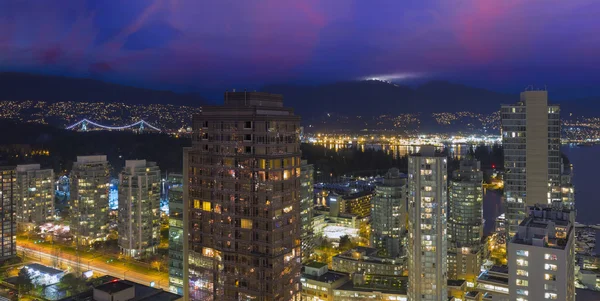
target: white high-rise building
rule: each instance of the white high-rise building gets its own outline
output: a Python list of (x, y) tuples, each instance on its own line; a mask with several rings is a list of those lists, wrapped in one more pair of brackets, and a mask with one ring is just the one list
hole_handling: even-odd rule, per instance
[(568, 209), (563, 209), (559, 201), (557, 206), (542, 205), (529, 208), (529, 217), (521, 222), (515, 235), (508, 244), (509, 290), (510, 300), (524, 301), (531, 300), (562, 300), (571, 301), (575, 300), (575, 277), (574, 212)]
[(562, 198), (561, 193), (560, 127), (560, 107), (556, 105), (548, 105), (547, 91), (526, 91), (521, 93), (521, 101), (513, 105), (503, 105), (501, 109), (502, 125), (502, 140), (504, 151), (504, 194), (506, 205), (507, 230), (511, 238), (516, 232), (519, 224), (525, 217), (525, 206), (531, 206), (542, 201), (548, 204)]
[(97, 155), (93, 156), (78, 156), (71, 173), (71, 224), (70, 229), (74, 236), (76, 245), (88, 245), (96, 241), (100, 241), (105, 240), (108, 230), (109, 204), (108, 198), (109, 180), (109, 164), (105, 155)]
[(54, 213), (54, 171), (51, 169), (41, 169), (40, 164), (29, 164), (25, 165), (18, 165), (16, 168), (16, 177), (17, 191), (16, 202), (17, 206), (16, 215), (18, 224), (22, 226), (32, 226), (42, 224), (53, 219)]
[(154, 253), (160, 241), (160, 185), (161, 181), (160, 170), (155, 162), (148, 162), (145, 160), (127, 160), (124, 168), (120, 175), (118, 224), (119, 238), (119, 245), (123, 254), (130, 257), (139, 257)]
[(408, 181), (409, 185), (408, 208), (408, 265), (409, 277), (408, 292), (409, 300), (419, 301), (423, 300), (447, 300), (447, 211), (447, 157), (437, 154), (432, 146), (421, 147), (421, 152), (410, 156), (408, 166)]
[(391, 168), (385, 176), (382, 183), (377, 185), (375, 195), (372, 199), (371, 216), (371, 246), (385, 252), (385, 255), (391, 257), (397, 257), (404, 253), (402, 243), (405, 237), (406, 229), (406, 175), (400, 173), (397, 168)]

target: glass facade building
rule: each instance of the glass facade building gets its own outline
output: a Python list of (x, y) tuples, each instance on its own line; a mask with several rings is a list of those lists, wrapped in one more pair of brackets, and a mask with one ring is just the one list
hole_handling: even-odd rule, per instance
[(480, 166), (480, 162), (476, 160), (461, 160), (459, 169), (454, 171), (450, 182), (449, 193), (449, 207), (448, 230), (449, 243), (448, 250), (448, 269), (449, 279), (456, 279), (467, 280), (473, 284), (480, 272), (482, 260), (481, 256), (482, 252), (483, 222), (483, 173)]
[(406, 195), (406, 175), (400, 173), (397, 168), (392, 168), (385, 175), (382, 183), (377, 185), (373, 199), (372, 197), (371, 220), (371, 246), (378, 249), (383, 255), (391, 257), (398, 257), (404, 253), (403, 244), (406, 232), (407, 219), (406, 210), (406, 204), (407, 200)]
[(16, 256), (16, 217), (15, 213), (16, 203), (15, 197), (16, 191), (16, 179), (14, 167), (0, 167), (0, 203), (3, 205), (0, 209), (0, 232), (2, 240), (0, 242), (0, 259), (3, 260)]

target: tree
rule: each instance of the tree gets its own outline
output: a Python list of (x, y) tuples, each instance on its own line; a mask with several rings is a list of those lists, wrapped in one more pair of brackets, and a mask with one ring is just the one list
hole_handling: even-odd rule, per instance
[(18, 289), (20, 294), (26, 294), (30, 292), (34, 287), (34, 285), (30, 274), (29, 273), (27, 268), (23, 268), (19, 271), (17, 281)]
[(73, 273), (68, 273), (70, 274), (67, 274), (60, 280), (59, 285), (61, 288), (71, 290), (75, 293), (79, 293), (81, 291), (86, 288), (86, 280), (82, 278), (78, 277)]
[(347, 235), (345, 235), (340, 237), (339, 245), (339, 249), (342, 250), (348, 250), (352, 248), (353, 246), (353, 244), (349, 236)]

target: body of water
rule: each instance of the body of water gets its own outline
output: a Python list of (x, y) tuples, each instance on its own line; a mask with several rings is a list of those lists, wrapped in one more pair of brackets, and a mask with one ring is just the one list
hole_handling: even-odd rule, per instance
[(573, 166), (573, 181), (575, 188), (575, 206), (577, 210), (577, 214), (576, 221), (585, 224), (600, 224), (600, 189), (600, 182), (597, 177), (600, 170), (600, 145), (584, 147), (580, 147), (573, 145), (566, 145), (562, 147), (563, 153), (568, 157)]
[[(596, 177), (600, 171), (600, 145), (586, 146), (566, 145), (562, 147), (562, 151), (569, 159), (573, 166), (573, 183), (575, 187), (575, 201), (577, 213), (576, 219), (578, 223), (587, 224), (600, 224), (600, 189), (600, 181)], [(500, 215), (504, 210), (501, 196), (498, 192), (492, 191), (486, 191), (484, 198), (484, 216), (485, 222), (484, 229), (485, 233), (489, 233), (493, 231), (496, 217)]]

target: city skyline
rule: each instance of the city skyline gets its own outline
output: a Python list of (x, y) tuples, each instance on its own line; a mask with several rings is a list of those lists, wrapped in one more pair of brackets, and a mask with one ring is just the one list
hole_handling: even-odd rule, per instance
[(124, 2), (94, 0), (50, 2), (18, 1), (0, 3), (0, 300), (245, 301), (486, 301), (581, 300), (600, 299), (600, 255), (595, 252), (600, 221), (597, 215), (600, 126), (599, 50), (600, 4), (592, 1), (484, 0), (369, 3), (357, 0), (255, 1), (132, 0)]

